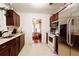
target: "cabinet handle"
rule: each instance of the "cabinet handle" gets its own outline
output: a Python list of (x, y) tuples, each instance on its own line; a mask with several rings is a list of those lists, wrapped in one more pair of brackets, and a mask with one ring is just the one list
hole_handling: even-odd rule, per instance
[(3, 48), (7, 47), (6, 46), (6, 45), (2, 47)]

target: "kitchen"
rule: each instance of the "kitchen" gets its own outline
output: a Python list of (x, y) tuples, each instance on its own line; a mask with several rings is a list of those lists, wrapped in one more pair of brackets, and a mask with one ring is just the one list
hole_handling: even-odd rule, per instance
[[(79, 14), (78, 15), (79, 8), (78, 10), (79, 4), (77, 3), (45, 3), (47, 4), (43, 3), (39, 4), (29, 3), (4, 3), (0, 4), (0, 34), (0, 56), (22, 56), (33, 55), (34, 52), (35, 54), (36, 52), (35, 57), (37, 55), (47, 55), (48, 57), (48, 55), (52, 56), (50, 55), (57, 56), (76, 56), (74, 55), (78, 56), (79, 54), (79, 47), (78, 45), (79, 43), (77, 39), (79, 39), (78, 34), (79, 34), (78, 27), (79, 21), (78, 23), (79, 16), (78, 18)], [(38, 22), (40, 24), (39, 28), (40, 28), (39, 32), (41, 33), (41, 38), (37, 40), (36, 36), (35, 37), (36, 39), (33, 41), (32, 32), (33, 29), (35, 32), (39, 31), (38, 30), (38, 27), (37, 29), (35, 28), (34, 30), (32, 27), (33, 24), (32, 23), (33, 21), (31, 20), (37, 20), (36, 24)], [(36, 49), (36, 51), (34, 50), (32, 51), (30, 50), (32, 49), (28, 47), (29, 45), (33, 46), (32, 48)], [(38, 51), (40, 51), (40, 53), (36, 53), (37, 50)], [(39, 48), (35, 47), (37, 46), (41, 47)], [(40, 40), (41, 39), (40, 43), (38, 40)], [(29, 48), (29, 51), (31, 51), (31, 52), (29, 52), (28, 51)], [(46, 51), (51, 50), (48, 52)], [(46, 46), (46, 47), (44, 46), (45, 44)], [(41, 51), (42, 49), (42, 53)], [(40, 8), (37, 8), (38, 7)], [(37, 34), (38, 36), (38, 33)], [(36, 40), (38, 41), (35, 41)], [(46, 48), (43, 48), (44, 47)], [(43, 53), (44, 51), (44, 54)]]
[[(78, 37), (79, 30), (78, 32), (79, 28), (78, 29), (79, 25), (78, 27), (79, 23), (78, 20), (79, 22), (78, 18), (79, 20), (78, 14), (79, 16), (78, 11), (78, 7), (79, 7), (78, 3), (71, 3), (67, 5), (65, 5), (65, 7), (63, 9), (58, 12), (57, 12), (55, 16), (53, 14), (50, 18), (50, 23), (51, 22), (50, 25), (51, 29), (50, 29), (52, 34), (53, 33), (56, 35), (53, 35), (49, 33), (48, 34), (48, 43), (49, 47), (53, 50), (53, 48), (56, 52), (54, 53), (56, 53), (60, 56), (78, 56), (79, 54), (79, 49), (78, 51), (79, 47), (79, 40), (78, 42), (79, 36)], [(51, 43), (52, 41), (53, 43), (54, 44)], [(58, 19), (55, 19), (56, 18)], [(52, 23), (51, 21), (52, 20)], [(55, 20), (57, 21), (54, 21)]]

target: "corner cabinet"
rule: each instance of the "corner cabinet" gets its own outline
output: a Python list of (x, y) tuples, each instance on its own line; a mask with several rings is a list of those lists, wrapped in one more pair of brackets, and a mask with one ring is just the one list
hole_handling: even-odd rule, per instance
[(25, 39), (24, 38), (24, 34), (21, 35), (7, 42), (2, 44), (1, 46), (0, 44), (0, 56), (17, 56), (20, 52), (24, 45)]
[(13, 10), (7, 10), (6, 15), (6, 25), (9, 26), (18, 26), (19, 28), (20, 24), (20, 16)]

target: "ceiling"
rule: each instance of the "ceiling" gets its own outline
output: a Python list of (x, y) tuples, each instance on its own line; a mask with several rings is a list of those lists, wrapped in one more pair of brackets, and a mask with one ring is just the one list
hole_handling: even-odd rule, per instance
[(28, 12), (37, 13), (41, 13), (52, 14), (56, 12), (62, 7), (64, 6), (64, 3), (54, 3), (50, 5), (49, 3), (13, 3), (11, 4), (10, 4), (13, 9), (19, 12)]

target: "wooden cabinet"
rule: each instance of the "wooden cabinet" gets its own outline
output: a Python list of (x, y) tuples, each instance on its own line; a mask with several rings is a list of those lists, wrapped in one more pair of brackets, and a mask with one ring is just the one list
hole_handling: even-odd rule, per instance
[(15, 11), (11, 10), (7, 10), (6, 19), (6, 25), (9, 26), (20, 26), (20, 17)]
[(58, 17), (59, 13), (55, 13), (57, 14), (53, 14), (50, 18), (51, 23), (52, 22), (58, 20)]
[(1, 45), (0, 46), (0, 56), (17, 56), (23, 47), (24, 45), (25, 40), (24, 39), (24, 34), (11, 40)]
[(16, 50), (15, 45), (11, 45), (13, 46), (10, 46), (10, 56), (16, 56)]
[(12, 40), (10, 41), (5, 43), (1, 45), (0, 46), (0, 56), (11, 56), (15, 55), (15, 45), (14, 40)]
[(4, 46), (0, 46), (0, 56), (10, 56), (10, 50), (8, 46), (6, 45), (2, 45)]
[(25, 43), (25, 39), (24, 41), (25, 37), (25, 35), (24, 34), (20, 36), (20, 51), (22, 49)]
[(15, 40), (12, 40), (6, 43), (6, 45), (7, 43), (9, 48), (10, 54), (10, 56), (16, 56), (16, 47)]
[(15, 55), (18, 55), (20, 51), (20, 47), (19, 42), (20, 44), (19, 39), (20, 41), (19, 37), (16, 37), (15, 40), (14, 44), (15, 42)]
[(57, 14), (53, 14), (50, 18), (50, 28), (52, 26), (52, 22), (57, 21), (59, 16), (59, 13), (55, 13)]

